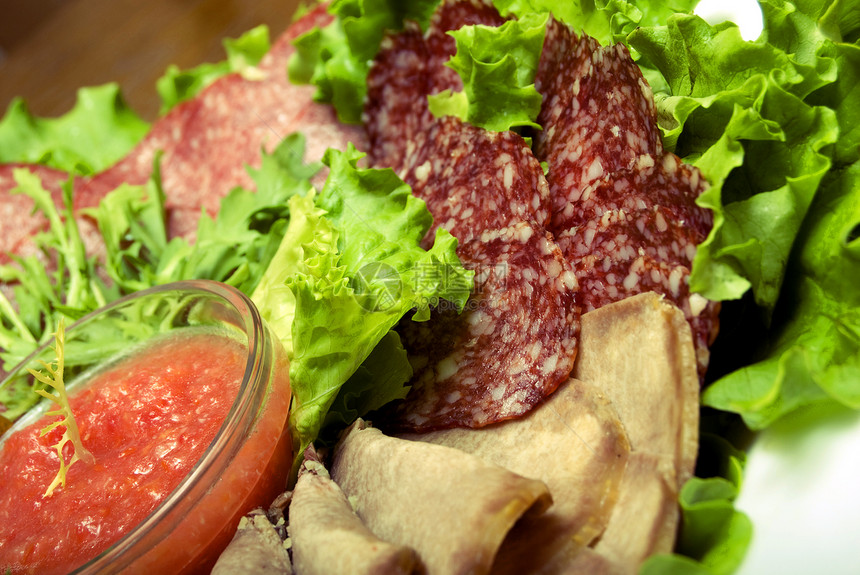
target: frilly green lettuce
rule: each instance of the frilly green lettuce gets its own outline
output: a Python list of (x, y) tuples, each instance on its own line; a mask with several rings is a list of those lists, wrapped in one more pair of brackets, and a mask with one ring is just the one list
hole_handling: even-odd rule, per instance
[[(433, 221), (423, 202), (411, 195), (410, 189), (390, 170), (358, 169), (357, 162), (363, 156), (351, 146), (344, 152), (329, 150), (323, 158), (331, 171), (321, 192), (293, 198), (290, 203), (291, 220), (281, 247), (252, 297), (263, 315), (292, 352), (290, 374), (294, 400), (290, 416), (299, 453), (317, 437), (342, 386), (353, 377), (376, 382), (370, 397), (361, 402), (366, 410), (403, 397), (411, 370), (398, 340), (388, 333), (406, 315), (417, 321), (429, 319), (429, 308), (444, 299), (462, 310), (472, 288), (472, 273), (463, 269), (456, 255), (456, 239), (440, 228), (431, 249), (423, 250), (419, 244)], [(368, 391), (358, 379), (353, 379), (353, 395)], [(380, 341), (385, 346), (372, 355)], [(291, 294), (285, 299), (285, 287)]]
[(12, 101), (0, 123), (0, 163), (34, 163), (47, 165), (70, 173), (91, 174), (105, 169), (126, 155), (147, 133), (149, 125), (127, 106), (116, 83), (97, 87), (81, 88), (78, 92), (76, 104), (71, 111), (57, 118), (39, 118), (32, 115), (23, 100), (19, 98)]

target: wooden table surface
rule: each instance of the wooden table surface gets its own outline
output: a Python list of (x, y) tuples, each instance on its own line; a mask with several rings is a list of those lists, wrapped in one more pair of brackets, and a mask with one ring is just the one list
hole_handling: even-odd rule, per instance
[(222, 38), (235, 37), (260, 24), (268, 25), (272, 40), (288, 26), (300, 0), (0, 0), (0, 116), (4, 113), (12, 99), (17, 96), (25, 98), (32, 113), (42, 116), (57, 116), (72, 108), (78, 87), (118, 82), (130, 106), (147, 120), (154, 120), (160, 104), (154, 83), (171, 63), (185, 69), (204, 62), (216, 62), (224, 59)]

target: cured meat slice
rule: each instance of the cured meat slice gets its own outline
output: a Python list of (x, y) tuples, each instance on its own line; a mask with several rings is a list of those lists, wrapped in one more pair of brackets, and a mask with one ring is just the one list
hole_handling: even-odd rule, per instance
[(575, 302), (576, 279), (544, 227), (549, 221), (548, 187), (542, 170), (526, 142), (513, 132), (492, 133), (465, 123), (455, 117), (436, 118), (428, 111), (426, 96), (444, 89), (461, 89), (459, 77), (444, 64), (457, 48), (447, 32), (465, 24), (499, 25), (504, 21), (488, 2), (448, 0), (434, 14), (425, 37), (415, 26), (387, 39), (370, 72), (365, 113), (373, 164), (394, 168), (411, 187), (416, 196), (425, 200), (435, 222), (424, 242), (430, 244), (438, 227), (445, 228), (459, 240), (458, 255), (465, 266), (477, 270), (477, 287), (463, 315), (441, 308), (427, 324), (401, 323), (402, 336), (415, 364), (411, 393), (396, 409), (388, 409), (386, 427), (415, 431), (462, 426), (478, 427), (524, 414), (568, 377), (575, 357), (579, 310)]
[(227, 548), (222, 552), (212, 570), (210, 575), (231, 575), (237, 573), (260, 575), (292, 575), (293, 571), (288, 552), (275, 528), (261, 509), (256, 509), (247, 515), (241, 518), (235, 534)]
[(401, 177), (412, 187), (413, 194), (425, 201), (434, 218), (434, 222), (423, 243), (431, 245), (438, 226), (446, 229), (462, 242), (470, 241), (485, 230), (501, 229), (522, 221), (530, 221), (542, 227), (549, 222), (548, 200), (549, 190), (540, 166), (523, 139), (512, 132), (491, 132), (472, 126), (452, 117), (445, 117), (434, 121), (426, 132), (423, 144), (415, 153), (409, 155)]
[(403, 436), (404, 438), (457, 448), (524, 476), (541, 480), (547, 485), (553, 498), (553, 506), (542, 515), (524, 519), (516, 526), (501, 551), (494, 567), (494, 574), (545, 573), (560, 553), (572, 554), (580, 551), (602, 533), (609, 521), (625, 473), (630, 445), (617, 413), (599, 386), (570, 378), (540, 405), (523, 417), (478, 429), (452, 429)]
[(406, 431), (423, 431), (451, 427), (478, 427), (522, 415), (555, 390), (571, 371), (576, 353), (579, 311), (575, 301), (577, 287), (574, 275), (547, 231), (526, 222), (520, 222), (507, 228), (485, 231), (478, 237), (460, 245), (458, 254), (466, 267), (475, 270), (475, 291), (462, 314), (442, 309), (429, 322), (404, 321), (398, 329), (415, 371), (407, 398), (395, 407), (395, 420), (389, 423), (391, 428)]
[(18, 187), (14, 171), (24, 169), (39, 177), (45, 190), (50, 192), (56, 204), (62, 207), (62, 196), (61, 187), (69, 177), (64, 172), (43, 166), (16, 164), (0, 165), (0, 228), (0, 263), (9, 263), (11, 259), (10, 254), (25, 256), (33, 254), (35, 247), (32, 242), (32, 236), (48, 228), (48, 222), (43, 216), (33, 214), (34, 204), (32, 199), (25, 195), (10, 193)]
[(391, 544), (376, 537), (356, 514), (346, 495), (332, 479), (313, 449), (308, 448), (292, 497), (289, 510), (289, 533), (292, 543), (292, 555), (296, 572), (305, 575), (372, 575), (377, 574), (400, 575), (424, 572), (414, 551), (406, 546)]
[(693, 328), (702, 375), (708, 363), (708, 347), (713, 339), (718, 319), (718, 305), (690, 292), (688, 280), (697, 245), (705, 239), (712, 225), (712, 213), (697, 206), (694, 201), (708, 186), (696, 169), (682, 163), (671, 153), (659, 158), (641, 156), (636, 169), (618, 172), (585, 187), (581, 194), (553, 216), (552, 228), (564, 256), (573, 263), (581, 291), (580, 302), (586, 312), (639, 293), (654, 291), (664, 295), (684, 311)]
[(261, 148), (272, 150), (282, 138), (297, 130), (307, 134), (309, 160), (318, 160), (329, 146), (343, 149), (350, 140), (360, 149), (365, 149), (363, 130), (355, 126), (346, 126), (339, 123), (332, 108), (312, 101), (314, 86), (295, 86), (287, 80), (286, 69), (288, 60), (294, 51), (291, 40), (315, 26), (326, 26), (333, 17), (320, 5), (293, 24), (274, 44), (257, 68), (257, 75), (249, 79), (234, 73), (219, 79), (193, 99), (182, 103), (156, 122), (148, 136), (125, 158), (113, 167), (84, 183), (78, 201), (82, 207), (96, 204), (103, 195), (122, 183), (143, 184), (150, 176), (155, 153), (161, 150), (161, 174), (169, 211), (171, 235), (191, 237), (202, 207), (211, 214), (216, 213), (221, 198), (237, 185), (253, 189), (253, 183), (247, 172), (247, 166), (259, 167)]
[[(573, 375), (600, 388), (615, 408), (628, 434), (631, 450), (618, 501), (606, 529), (593, 549), (626, 573), (637, 572), (642, 561), (653, 553), (671, 551), (679, 519), (678, 492), (694, 471), (698, 447), (699, 417), (699, 383), (696, 371), (697, 365), (691, 331), (682, 313), (673, 305), (654, 293), (644, 293), (582, 315), (582, 345)], [(590, 573), (584, 565), (574, 572)]]
[[(330, 475), (343, 490), (359, 516), (377, 537), (395, 544), (411, 547), (417, 552), (428, 573), (488, 573), (498, 550), (513, 526), (522, 516), (543, 513), (552, 504), (546, 485), (536, 479), (528, 479), (457, 449), (385, 436), (359, 419), (347, 432), (336, 447)], [(450, 521), (452, 513), (456, 514), (456, 521)]]
[[(307, 135), (306, 159), (317, 161), (328, 147), (344, 148), (350, 140), (359, 149), (366, 149), (364, 131), (358, 126), (347, 126), (340, 123), (331, 107), (313, 102), (314, 86), (295, 86), (287, 80), (286, 65), (294, 50), (292, 39), (316, 26), (325, 26), (333, 19), (322, 4), (297, 21), (274, 42), (270, 51), (259, 64), (252, 79), (233, 73), (217, 80), (193, 99), (182, 103), (154, 123), (149, 133), (126, 157), (110, 168), (89, 178), (77, 178), (75, 188), (75, 208), (93, 207), (108, 193), (123, 183), (142, 186), (149, 179), (157, 152), (161, 152), (161, 175), (167, 202), (170, 236), (192, 237), (202, 208), (211, 214), (216, 213), (221, 198), (237, 185), (254, 189), (246, 167), (259, 167), (262, 148), (271, 151), (289, 133), (300, 131)], [(53, 182), (59, 177), (41, 168), (34, 168)], [(0, 177), (0, 197), (5, 197), (10, 189)], [(26, 249), (25, 242), (10, 251)]]
[(423, 35), (417, 24), (407, 22), (404, 30), (396, 35), (385, 37), (367, 77), (367, 95), (364, 108), (363, 119), (369, 143), (369, 160), (372, 165), (391, 168), (400, 173), (407, 155), (414, 153), (416, 145), (415, 141), (426, 124), (432, 120), (426, 104), (428, 53)]
[(385, 38), (368, 75), (364, 119), (368, 136), (371, 164), (392, 168), (400, 174), (404, 161), (418, 149), (424, 140), (425, 132), (436, 119), (429, 111), (426, 96), (447, 90), (458, 91), (463, 88), (459, 75), (445, 64), (456, 51), (456, 42), (447, 32), (468, 25), (480, 24), (494, 26), (500, 25), (504, 20), (490, 3), (477, 0), (446, 0), (435, 10), (425, 36), (416, 23), (407, 23), (403, 31)]
[(676, 156), (663, 153), (652, 92), (624, 46), (601, 47), (589, 36), (578, 37), (564, 25), (551, 20), (535, 84), (544, 97), (539, 120), (545, 129), (534, 137), (537, 159), (547, 162), (552, 211), (549, 228), (574, 268), (582, 290), (581, 303), (585, 312), (639, 293), (653, 291), (665, 295), (682, 309), (693, 328), (699, 362), (699, 375), (703, 377), (709, 360), (708, 347), (716, 335), (719, 305), (689, 291), (689, 276), (697, 245), (706, 238), (713, 224), (711, 213), (694, 202), (708, 185), (695, 167), (682, 164)]
[(662, 145), (652, 91), (623, 44), (602, 47), (592, 38), (583, 35), (579, 37), (562, 24), (551, 21), (535, 83), (544, 100), (538, 121), (545, 129), (535, 134), (535, 151), (538, 158), (549, 163), (548, 179), (556, 209), (568, 198), (578, 195), (585, 186), (607, 174), (620, 170), (633, 168), (641, 155), (661, 155)]

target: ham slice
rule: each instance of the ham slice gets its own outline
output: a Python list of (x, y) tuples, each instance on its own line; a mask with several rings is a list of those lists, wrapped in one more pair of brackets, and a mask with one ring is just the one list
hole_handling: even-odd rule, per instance
[[(236, 185), (254, 189), (246, 167), (259, 167), (262, 149), (271, 150), (290, 133), (301, 130), (307, 137), (306, 160), (319, 160), (328, 147), (344, 149), (349, 141), (359, 149), (367, 149), (362, 127), (341, 125), (331, 107), (313, 102), (314, 86), (295, 86), (287, 80), (286, 64), (294, 51), (292, 40), (315, 26), (325, 26), (333, 18), (321, 4), (292, 24), (274, 43), (270, 51), (259, 64), (253, 78), (230, 74), (215, 81), (194, 98), (180, 104), (154, 123), (149, 133), (126, 157), (110, 168), (91, 177), (78, 178), (75, 183), (75, 207), (79, 209), (97, 205), (101, 198), (121, 184), (144, 185), (150, 177), (157, 152), (161, 152), (161, 177), (167, 201), (170, 236), (192, 237), (202, 208), (214, 215), (222, 198)], [(0, 235), (0, 254), (26, 254), (31, 248), (28, 238), (48, 225), (43, 217), (30, 214), (26, 198), (17, 198), (9, 193), (15, 186), (11, 166), (0, 166), (0, 211), (4, 227), (14, 224), (14, 233)], [(30, 170), (40, 175), (46, 188), (53, 192), (69, 175), (41, 166), (29, 166)]]

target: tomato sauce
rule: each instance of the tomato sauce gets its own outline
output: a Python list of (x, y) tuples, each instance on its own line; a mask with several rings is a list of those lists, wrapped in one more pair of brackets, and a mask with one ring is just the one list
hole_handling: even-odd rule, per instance
[[(246, 368), (247, 348), (233, 339), (208, 331), (192, 335), (162, 339), (100, 370), (71, 394), (70, 401), (84, 444), (96, 459), (92, 466), (80, 460), (68, 470), (65, 487), (59, 485), (49, 497), (42, 496), (60, 468), (54, 447), (63, 434), (63, 426), (40, 438), (40, 430), (54, 419), (46, 417), (9, 437), (0, 453), (0, 571), (50, 573), (66, 573), (96, 556), (144, 520), (183, 480), (216, 436), (236, 398)], [(290, 463), (289, 446), (283, 427), (289, 402), (289, 384), (272, 388), (263, 419), (231, 465), (239, 471), (225, 473), (220, 480), (227, 483), (205, 495), (218, 499), (197, 507), (179, 521), (190, 524), (161, 541), (157, 555), (168, 562), (172, 572), (211, 563), (231, 536), (239, 517), (254, 505), (266, 505), (284, 487), (282, 481), (269, 479), (269, 474), (285, 476)], [(152, 548), (142, 554), (152, 564)]]

